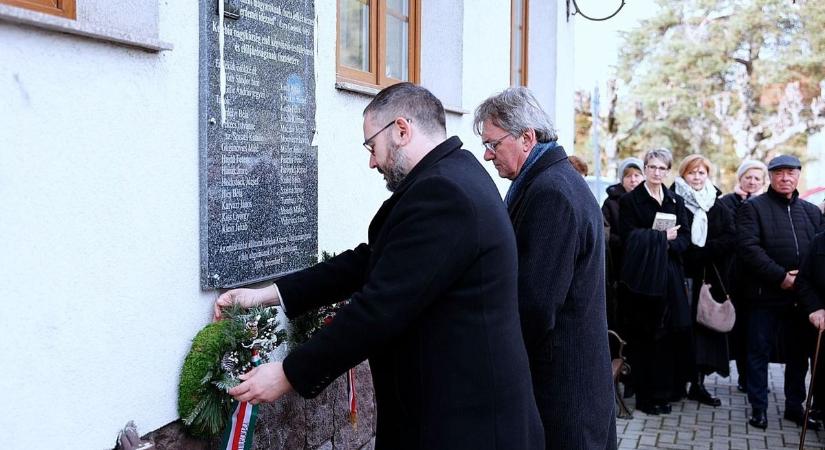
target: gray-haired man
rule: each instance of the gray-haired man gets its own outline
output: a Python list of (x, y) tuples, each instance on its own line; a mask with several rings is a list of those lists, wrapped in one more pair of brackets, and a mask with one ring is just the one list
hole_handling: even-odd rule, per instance
[(516, 234), (518, 253), (518, 271), (519, 309), (536, 399), (544, 427), (547, 449), (612, 449), (617, 447), (614, 402), (607, 333), (604, 270), (605, 246), (602, 214), (584, 179), (571, 165), (563, 148), (556, 144), (557, 137), (550, 120), (529, 89), (517, 87), (508, 89), (486, 100), (476, 109), (474, 127), (485, 145), (484, 159), (492, 162), (500, 176), (513, 181), (504, 199)]

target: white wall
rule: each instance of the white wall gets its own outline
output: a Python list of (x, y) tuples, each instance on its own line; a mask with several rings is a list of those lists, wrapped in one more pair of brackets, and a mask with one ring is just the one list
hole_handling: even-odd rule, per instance
[(177, 375), (190, 339), (208, 319), (213, 294), (199, 291), (197, 100), (198, 96), (198, 2), (160, 2), (161, 36), (175, 45), (174, 52), (151, 53), (87, 39), (0, 22), (0, 247), (0, 283), (3, 287), (3, 311), (0, 315), (0, 351), (4, 363), (0, 384), (6, 403), (0, 418), (0, 449), (75, 448), (94, 449), (111, 448), (118, 430), (131, 418), (148, 431), (176, 419)]
[[(160, 38), (174, 45), (172, 52), (152, 53), (0, 21), (0, 279), (4, 299), (0, 322), (0, 356), (4, 360), (0, 389), (5, 395), (6, 413), (0, 415), (0, 449), (69, 448), (110, 448), (119, 429), (132, 418), (144, 433), (176, 420), (177, 380), (181, 364), (194, 334), (210, 320), (214, 293), (199, 290), (198, 2), (159, 2)], [(335, 88), (335, 2), (317, 2), (317, 142), (319, 149), (319, 249), (339, 252), (365, 240), (368, 222), (388, 194), (381, 176), (368, 168), (368, 154), (362, 147), (362, 110), (372, 97)], [(509, 86), (509, 2), (478, 0), (463, 7), (463, 28), (437, 30), (447, 39), (463, 40), (462, 46), (450, 46), (464, 61), (444, 61), (439, 64), (462, 64), (459, 103), (448, 105), (470, 111), (486, 97)], [(458, 134), (468, 148), (481, 159), (480, 139), (472, 133), (472, 114), (448, 113), (448, 134)], [(564, 131), (564, 106), (544, 105), (555, 114), (562, 139), (572, 139), (572, 129)], [(503, 191), (510, 183), (497, 178), (489, 162), (484, 164)]]

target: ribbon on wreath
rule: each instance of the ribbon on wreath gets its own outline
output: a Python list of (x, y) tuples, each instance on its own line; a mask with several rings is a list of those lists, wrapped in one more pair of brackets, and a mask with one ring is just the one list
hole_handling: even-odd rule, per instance
[[(222, 450), (252, 450), (254, 439), (254, 430), (258, 412), (258, 405), (254, 405), (248, 402), (243, 402), (233, 401), (232, 412), (227, 428), (223, 435), (221, 447)], [(252, 353), (252, 362), (255, 367), (261, 364), (261, 359), (256, 348)]]
[(350, 368), (347, 373), (347, 381), (349, 410), (349, 416), (350, 422), (354, 429), (357, 428), (357, 406), (356, 395), (355, 372), (355, 368)]

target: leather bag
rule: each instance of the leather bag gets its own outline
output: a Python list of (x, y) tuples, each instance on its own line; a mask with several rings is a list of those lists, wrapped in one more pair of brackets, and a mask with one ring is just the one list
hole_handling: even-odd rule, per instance
[(696, 319), (698, 323), (712, 330), (723, 333), (730, 332), (735, 324), (736, 314), (734, 306), (725, 288), (718, 271), (714, 264), (713, 267), (726, 298), (724, 302), (720, 303), (713, 298), (710, 291), (711, 285), (707, 283), (703, 280), (699, 295), (697, 307), (697, 315)]

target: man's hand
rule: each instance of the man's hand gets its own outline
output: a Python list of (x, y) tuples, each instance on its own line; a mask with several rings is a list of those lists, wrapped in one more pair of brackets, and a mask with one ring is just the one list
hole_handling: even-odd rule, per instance
[(264, 364), (254, 368), (249, 372), (239, 377), (244, 382), (227, 392), (239, 401), (247, 401), (254, 405), (264, 402), (272, 402), (276, 400), (286, 393), (293, 390), (292, 385), (286, 377), (281, 362), (274, 362)]
[(671, 241), (676, 239), (678, 235), (678, 230), (680, 229), (681, 225), (676, 225), (676, 226), (669, 228), (666, 230), (667, 240)]
[(786, 275), (782, 282), (780, 287), (785, 290), (793, 289), (798, 271), (794, 270), (786, 273)]
[(218, 297), (214, 304), (214, 321), (221, 320), (222, 309), (237, 304), (245, 308), (249, 308), (261, 305), (276, 305), (280, 304), (280, 300), (277, 289), (274, 284), (266, 287), (257, 289), (245, 288), (241, 288), (229, 290)]
[(820, 330), (825, 330), (825, 309), (819, 309), (810, 314), (809, 315), (809, 320), (813, 326)]

